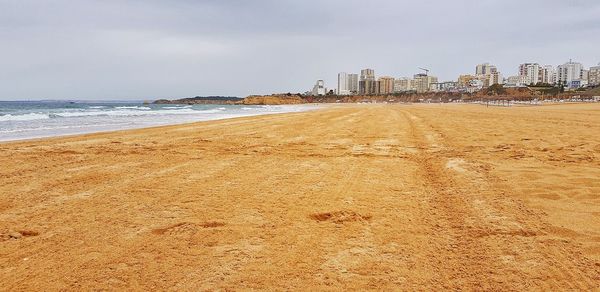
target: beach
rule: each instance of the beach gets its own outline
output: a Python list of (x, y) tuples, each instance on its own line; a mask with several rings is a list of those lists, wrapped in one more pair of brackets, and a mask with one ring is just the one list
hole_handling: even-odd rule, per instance
[(216, 290), (261, 289), (284, 290), (392, 289), (415, 290), (595, 290), (600, 282), (600, 103), (510, 107), (443, 104), (417, 105), (336, 105), (308, 112), (278, 114), (65, 137), (0, 143), (0, 282), (3, 290)]

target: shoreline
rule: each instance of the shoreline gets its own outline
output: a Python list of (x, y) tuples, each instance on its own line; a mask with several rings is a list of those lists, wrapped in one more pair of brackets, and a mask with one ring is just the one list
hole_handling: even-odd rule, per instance
[[(207, 123), (228, 120), (250, 118), (259, 116), (278, 115), (300, 113), (331, 108), (371, 106), (413, 106), (417, 107), (438, 106), (475, 106), (486, 107), (485, 103), (391, 103), (387, 104), (381, 103), (343, 103), (339, 104), (331, 103), (315, 103), (311, 104), (290, 104), (287, 106), (306, 106), (315, 107), (310, 109), (301, 111), (280, 112), (270, 113), (262, 113), (243, 116), (239, 116), (227, 117), (203, 120), (160, 125), (156, 125), (119, 129), (114, 129), (59, 135), (54, 135), (15, 139), (13, 140), (0, 140), (0, 145), (13, 143), (43, 141), (53, 139), (70, 138), (82, 136), (87, 136), (97, 134), (106, 134), (130, 131), (178, 126), (191, 125), (199, 123)], [(490, 105), (490, 107), (497, 108), (534, 108), (552, 106), (570, 106), (592, 104), (588, 102), (569, 102), (567, 103), (545, 103), (529, 105), (530, 104), (515, 104), (511, 106), (506, 106)]]
[(90, 129), (79, 132), (64, 134), (58, 134), (54, 135), (50, 134), (46, 135), (37, 135), (28, 137), (12, 139), (0, 139), (0, 145), (12, 142), (16, 142), (38, 140), (86, 135), (100, 133), (106, 133), (150, 128), (161, 127), (190, 124), (197, 123), (233, 119), (266, 115), (281, 114), (311, 111), (327, 107), (327, 105), (319, 104), (303, 104), (301, 105), (284, 105), (292, 107), (305, 108), (301, 110), (281, 112), (264, 112), (241, 115), (234, 115), (202, 119), (194, 121), (186, 121), (144, 126), (142, 125), (138, 125), (130, 127), (109, 129), (95, 130)]

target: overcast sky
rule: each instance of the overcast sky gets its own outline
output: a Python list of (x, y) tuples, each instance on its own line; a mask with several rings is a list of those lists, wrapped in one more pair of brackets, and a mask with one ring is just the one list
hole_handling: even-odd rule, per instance
[(184, 97), (199, 95), (230, 95), (241, 96), (279, 92), (303, 92), (310, 89), (317, 79), (324, 79), (327, 87), (335, 88), (337, 72), (358, 72), (362, 68), (374, 68), (377, 76), (410, 76), (419, 72), (417, 67), (425, 67), (442, 80), (455, 80), (459, 74), (474, 73), (475, 64), (487, 62), (497, 65), (504, 76), (515, 75), (519, 63), (528, 62), (557, 65), (572, 59), (588, 67), (600, 63), (600, 0), (418, 0), (359, 0), (197, 0), (75, 0), (0, 0), (0, 100), (39, 99), (144, 99)]

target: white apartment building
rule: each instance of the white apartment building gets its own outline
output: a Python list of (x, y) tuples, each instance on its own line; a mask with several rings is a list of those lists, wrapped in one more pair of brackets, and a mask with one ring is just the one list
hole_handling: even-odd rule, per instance
[(525, 75), (527, 79), (527, 84), (537, 84), (540, 80), (540, 68), (539, 64), (535, 63), (537, 64), (533, 64), (527, 67), (526, 75)]
[(359, 78), (358, 74), (348, 74), (347, 77), (347, 81), (348, 83), (347, 88), (350, 92), (352, 94), (357, 94), (359, 90)]
[(344, 72), (340, 72), (338, 75), (337, 94), (340, 95), (348, 95), (350, 94), (348, 78), (348, 74)]
[(524, 77), (525, 84), (529, 85), (530, 84), (534, 84), (534, 85), (540, 82), (540, 65), (537, 63), (524, 63), (519, 66), (519, 75)]
[(566, 63), (557, 67), (557, 81), (560, 82), (569, 84), (573, 81), (583, 79), (583, 65), (580, 63), (570, 61)]
[(556, 83), (556, 70), (550, 65), (544, 65), (540, 70), (540, 82), (548, 84), (552, 84)]
[(495, 71), (497, 72), (493, 72), (490, 76), (491, 76), (489, 80), (490, 80), (490, 86), (496, 84), (504, 84), (504, 80), (503, 75), (499, 72)]
[(585, 70), (582, 70), (581, 78), (582, 80), (586, 80), (586, 82), (589, 78), (589, 70), (583, 69)]
[(527, 70), (528, 66), (533, 65), (535, 63), (524, 63), (519, 65), (518, 74), (520, 76), (526, 76), (527, 74)]
[(554, 68), (550, 65), (541, 66), (537, 63), (524, 63), (519, 66), (519, 76), (524, 76), (524, 81), (526, 85), (542, 83), (555, 84), (555, 72)]

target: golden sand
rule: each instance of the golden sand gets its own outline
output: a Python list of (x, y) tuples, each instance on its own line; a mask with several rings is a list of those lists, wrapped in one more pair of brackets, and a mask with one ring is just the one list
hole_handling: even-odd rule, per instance
[(204, 289), (416, 289), (583, 290), (598, 289), (600, 281), (600, 104), (497, 108), (469, 105), (371, 105), (336, 107), (310, 112), (254, 117), (146, 129), (0, 144), (0, 281), (2, 290), (31, 289), (160, 289), (193, 290)]

